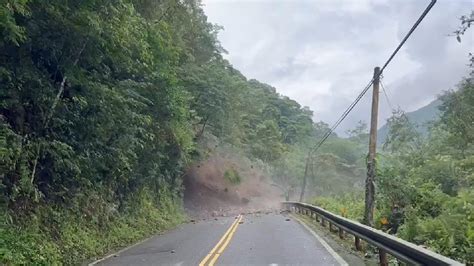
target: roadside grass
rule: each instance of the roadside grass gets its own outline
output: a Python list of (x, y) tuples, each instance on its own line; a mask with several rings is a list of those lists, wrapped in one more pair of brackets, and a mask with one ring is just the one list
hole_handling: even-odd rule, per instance
[(98, 208), (93, 212), (84, 209), (80, 212), (76, 209), (62, 209), (49, 206), (43, 206), (34, 214), (17, 223), (12, 223), (7, 215), (3, 215), (3, 221), (0, 225), (0, 264), (9, 265), (77, 265), (101, 257), (109, 252), (129, 245), (149, 236), (171, 228), (183, 222), (185, 217), (179, 203), (173, 202), (169, 196), (163, 196), (158, 205), (148, 193), (143, 193), (135, 203), (122, 212), (114, 211), (106, 212), (99, 202), (92, 203)]
[(336, 198), (326, 197), (315, 197), (310, 203), (329, 211), (347, 218), (357, 221), (361, 221), (363, 217), (364, 209), (364, 199), (362, 194), (345, 194), (347, 195), (340, 196)]

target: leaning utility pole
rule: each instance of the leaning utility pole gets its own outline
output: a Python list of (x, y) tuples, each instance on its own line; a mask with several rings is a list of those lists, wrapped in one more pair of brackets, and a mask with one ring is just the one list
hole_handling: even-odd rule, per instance
[(303, 202), (304, 198), (305, 191), (307, 182), (308, 172), (309, 166), (311, 162), (312, 152), (312, 150), (311, 149), (308, 153), (306, 161), (304, 174), (302, 186), (299, 199), (300, 202)]
[(372, 108), (371, 113), (371, 121), (369, 143), (369, 150), (367, 164), (367, 176), (365, 186), (365, 205), (364, 222), (366, 225), (373, 226), (373, 219), (375, 199), (375, 186), (374, 186), (376, 171), (376, 153), (377, 131), (378, 110), (379, 94), (380, 68), (379, 66), (374, 69), (373, 86)]

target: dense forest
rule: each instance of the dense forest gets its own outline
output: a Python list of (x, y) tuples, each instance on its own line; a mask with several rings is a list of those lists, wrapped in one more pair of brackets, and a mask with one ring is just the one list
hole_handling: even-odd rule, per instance
[[(3, 0), (0, 6), (0, 162), (0, 264), (76, 264), (183, 222), (183, 177), (189, 167), (225, 145), (269, 171), (284, 196), (294, 199), (298, 197), (308, 151), (328, 129), (311, 110), (280, 94), (271, 86), (245, 77), (222, 57), (225, 51), (217, 39), (219, 26), (209, 23), (199, 0), (93, 0), (75, 1)], [(473, 137), (474, 91), (471, 79), (464, 79), (457, 90), (447, 92), (441, 97), (440, 118), (432, 124), (427, 135), (420, 136), (402, 111), (389, 118), (390, 131), (378, 158), (377, 209), (378, 227), (457, 259), (467, 261), (474, 261), (474, 156)], [(315, 157), (305, 198), (355, 219), (361, 219), (368, 138), (366, 123), (361, 122), (343, 138), (333, 134)]]
[(271, 86), (247, 79), (222, 58), (223, 49), (215, 37), (220, 27), (208, 23), (199, 1), (114, 0), (110, 1), (55, 1), (16, 0), (2, 2), (0, 9), (1, 46), (0, 84), (0, 136), (1, 186), (0, 262), (10, 264), (49, 264), (60, 261), (66, 264), (76, 263), (182, 222), (182, 177), (187, 166), (205, 156), (199, 141), (213, 136), (223, 143), (237, 147), (249, 157), (267, 164), (277, 161), (303, 137), (317, 134), (313, 127), (312, 112), (289, 98), (279, 95)]

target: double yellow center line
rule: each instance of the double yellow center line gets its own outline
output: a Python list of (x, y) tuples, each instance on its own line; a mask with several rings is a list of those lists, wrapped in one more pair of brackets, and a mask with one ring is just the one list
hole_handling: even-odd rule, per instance
[(229, 243), (233, 236), (243, 216), (239, 215), (235, 221), (232, 224), (219, 241), (213, 248), (199, 264), (199, 266), (203, 266), (207, 264), (209, 266), (213, 266), (219, 257), (225, 249)]

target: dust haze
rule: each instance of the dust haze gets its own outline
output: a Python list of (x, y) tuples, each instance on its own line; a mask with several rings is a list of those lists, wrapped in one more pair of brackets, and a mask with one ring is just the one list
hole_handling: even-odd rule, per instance
[[(201, 161), (193, 166), (189, 167), (184, 179), (184, 205), (186, 210), (190, 216), (201, 218), (223, 216), (230, 216), (240, 213), (244, 213), (276, 210), (283, 199), (283, 194), (271, 181), (269, 170), (265, 168), (263, 163), (253, 162), (245, 157), (228, 150), (221, 149), (216, 151), (206, 159)], [(226, 177), (226, 173), (231, 171), (237, 173), (240, 178), (240, 182), (232, 182)]]

